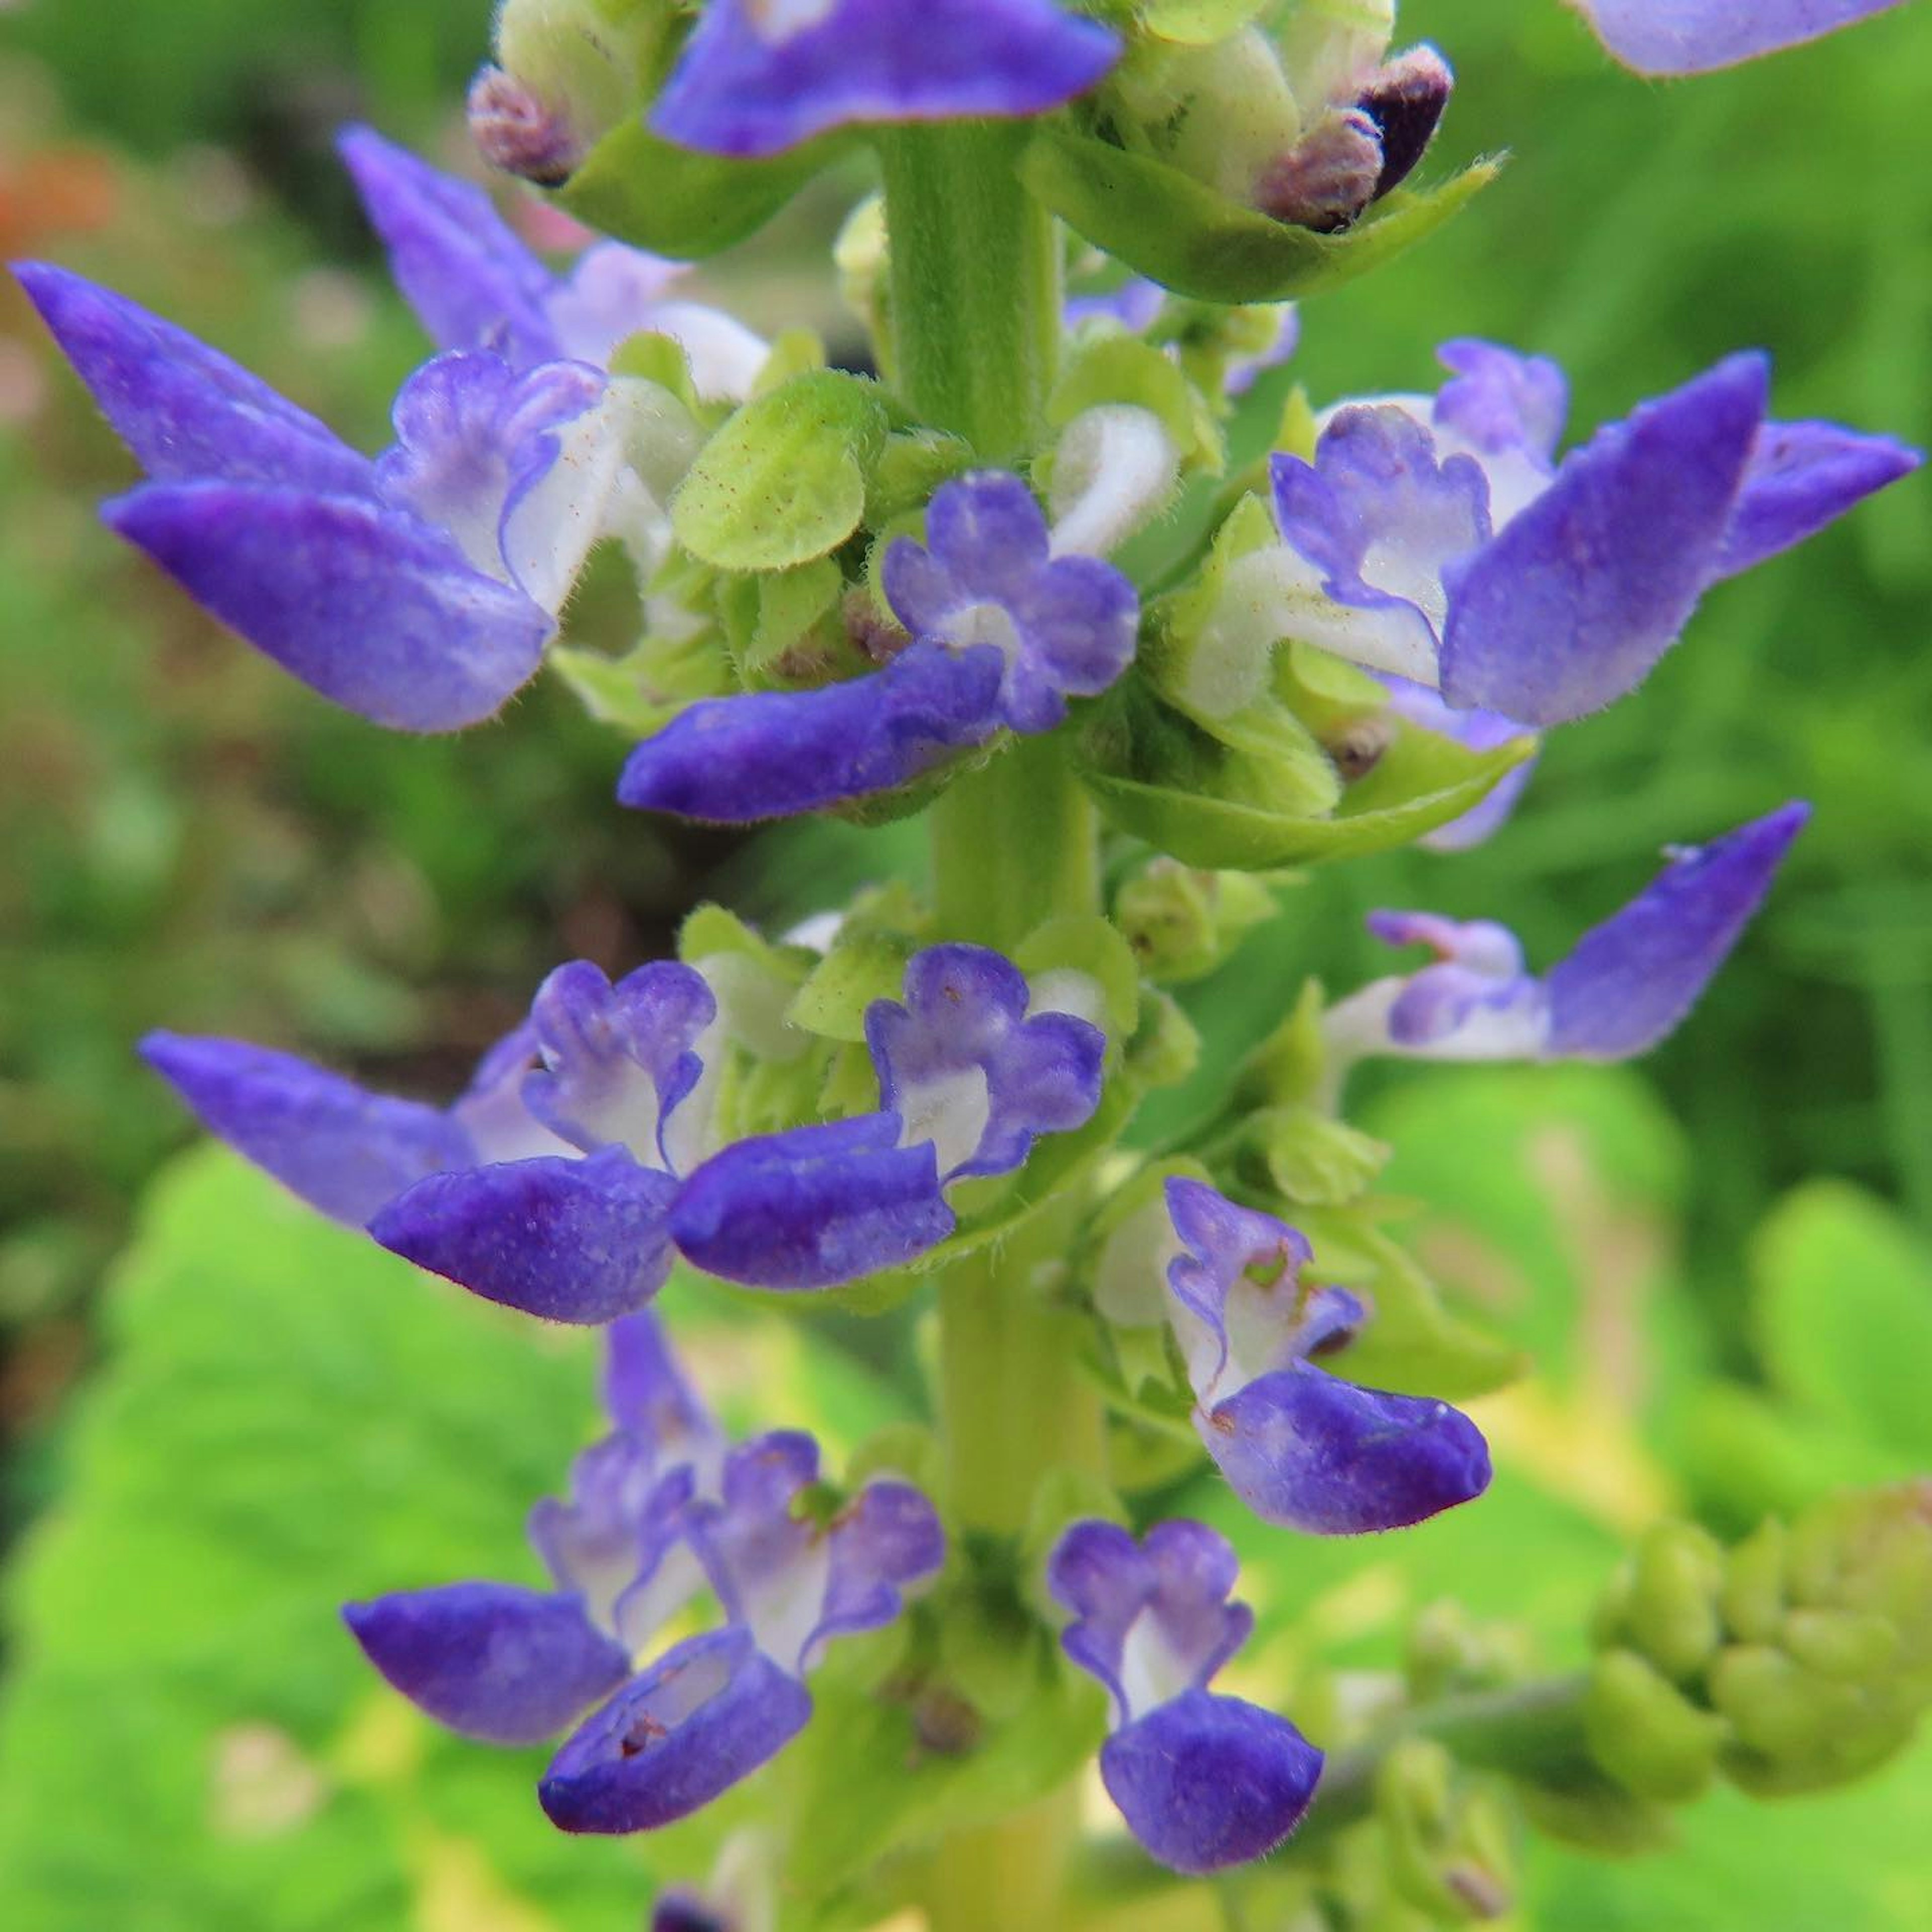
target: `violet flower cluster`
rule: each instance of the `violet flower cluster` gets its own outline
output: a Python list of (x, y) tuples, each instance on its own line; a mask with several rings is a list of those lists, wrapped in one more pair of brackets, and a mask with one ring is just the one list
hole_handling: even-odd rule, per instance
[[(145, 1052), (207, 1129), (317, 1210), (488, 1302), (602, 1332), (608, 1430), (529, 1522), (549, 1583), (438, 1582), (348, 1606), (349, 1628), (387, 1682), (437, 1721), (485, 1742), (559, 1744), (538, 1797), (568, 1832), (658, 1831), (742, 1785), (801, 1732), (833, 1640), (892, 1630), (896, 1664), (856, 1678), (915, 1782), (949, 1756), (1006, 1766), (1030, 1803), (1097, 1742), (1100, 1778), (1133, 1838), (1174, 1873), (1218, 1873), (1276, 1850), (1318, 1799), (1324, 1754), (1281, 1712), (1210, 1687), (1252, 1632), (1230, 1540), (1150, 1495), (1185, 1479), (1225, 1488), (1267, 1538), (1397, 1532), (1478, 1499), (1492, 1473), (1477, 1422), (1423, 1384), (1383, 1388), (1366, 1346), (1446, 1315), (1396, 1244), (1334, 1237), (1390, 1218), (1361, 1148), (1297, 1182), (1348, 1135), (1341, 1102), (1359, 1060), (1622, 1060), (1683, 1022), (1763, 904), (1809, 808), (1795, 802), (1696, 847), (1540, 974), (1502, 924), (1381, 911), (1370, 930), (1430, 963), (1303, 1004), (1294, 1053), (1257, 1055), (1224, 1111), (1152, 1156), (1125, 1132), (1148, 1093), (1187, 1076), (1196, 1042), (1168, 987), (1211, 970), (1273, 903), (1252, 874), (1411, 842), (1451, 851), (1499, 833), (1526, 790), (1537, 734), (1631, 694), (1724, 582), (1799, 544), (1918, 464), (1889, 438), (1773, 415), (1767, 358), (1732, 356), (1564, 450), (1568, 381), (1546, 358), (1464, 338), (1444, 343), (1441, 388), (1314, 404), (1290, 386), (1306, 300), (1448, 218), (1488, 176), (1418, 186), (1454, 80), (1437, 50), (1394, 47), (1394, 7), (1079, 8), (1037, 0), (713, 0), (700, 7), (508, 0), (471, 112), (485, 151), (611, 232), (554, 272), (483, 194), (357, 128), (340, 152), (434, 353), (396, 397), (392, 446), (369, 456), (206, 344), (64, 268), (22, 264), (20, 280), (145, 475), (105, 516), (220, 620), (326, 699), (394, 730), (450, 731), (496, 716), (548, 660), (632, 745), (614, 782), (624, 806), (700, 821), (935, 813), (932, 891), (878, 888), (775, 944), (742, 927), (613, 980), (589, 960), (560, 966), (448, 1105), (380, 1093), (279, 1049), (160, 1032)], [(728, 1442), (682, 1375), (651, 1304), (675, 1271), (810, 1306), (916, 1306), (938, 1280), (934, 1453), (895, 1444), (842, 1489), (794, 1428)], [(838, 257), (879, 380), (684, 296), (660, 236), (710, 253), (747, 234), (823, 164), (873, 148), (886, 192), (848, 222)], [(1614, 55), (1648, 73), (1694, 72), (1790, 46), (1886, 5), (1577, 4)], [(634, 570), (641, 634), (614, 658), (572, 638), (571, 592), (600, 544)], [(659, 1900), (661, 1929), (730, 1922), (686, 1886)], [(1067, 229), (1118, 257), (1067, 298)], [(1004, 1694), (1031, 1644), (1060, 1702)], [(1266, 464), (1230, 465), (1234, 429), (1268, 433)], [(1269, 1124), (1274, 1160), (1244, 1159), (1244, 1112)], [(1126, 1474), (1147, 1436), (1166, 1448), (1156, 1485)]]

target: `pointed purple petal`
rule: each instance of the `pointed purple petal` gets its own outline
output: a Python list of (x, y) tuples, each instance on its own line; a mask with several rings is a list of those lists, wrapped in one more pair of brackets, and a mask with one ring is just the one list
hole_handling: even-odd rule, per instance
[(956, 653), (937, 644), (913, 644), (878, 674), (810, 691), (758, 692), (697, 703), (631, 752), (616, 792), (622, 805), (725, 824), (784, 817), (877, 794), (908, 783), (963, 747), (980, 745), (995, 734), (1002, 659), (990, 646)]
[(340, 441), (328, 428), (230, 359), (130, 301), (53, 266), (26, 262), (14, 271), (59, 344), (115, 428), (149, 476), (162, 482), (209, 479), (276, 484), (328, 493), (374, 497), (376, 478), (369, 460)]
[(670, 1231), (678, 1247), (695, 1266), (724, 1279), (781, 1290), (833, 1286), (910, 1260), (950, 1234), (956, 1222), (942, 1196), (932, 1144), (900, 1147), (898, 1117), (884, 1113), (746, 1139), (728, 1148), (698, 1168), (682, 1187), (670, 1213)]
[(552, 620), (518, 590), (473, 571), (447, 537), (404, 513), (362, 501), (293, 490), (212, 483), (144, 487), (104, 506), (110, 526), (146, 552), (219, 619), (323, 696), (376, 722), (400, 730), (430, 732), (459, 729), (492, 716), (537, 670)]
[(1810, 815), (1808, 805), (1796, 802), (1676, 859), (1630, 905), (1583, 936), (1568, 956), (1544, 975), (1552, 1016), (1547, 1055), (1613, 1060), (1642, 1052), (1660, 1042), (1681, 1022), (1737, 942), (1765, 898), (1786, 852)]
[(1886, 437), (1864, 435), (1828, 422), (1767, 423), (1756, 439), (1714, 574), (1732, 576), (1806, 539), (1864, 498), (1916, 470), (1924, 460), (1921, 452)]
[(1688, 74), (1724, 68), (1830, 33), (1899, 4), (1899, 0), (1571, 0), (1588, 17), (1612, 54), (1629, 67), (1651, 75)]
[(1119, 56), (1119, 37), (1096, 22), (1068, 15), (1046, 0), (844, 0), (811, 9), (777, 9), (748, 0), (711, 0), (648, 118), (654, 132), (687, 147), (736, 156), (770, 155), (842, 124), (1028, 116), (1055, 107), (1096, 83)]
[(338, 136), (338, 147), (388, 256), (394, 280), (439, 349), (494, 349), (519, 367), (554, 358), (560, 353), (544, 306), (554, 282), (548, 271), (511, 232), (483, 190), (442, 173), (365, 128), (351, 126)]
[(1768, 374), (1762, 357), (1736, 356), (1672, 394), (1642, 406), (1564, 460), (1550, 488), (1472, 556), (1451, 561), (1444, 572), (1449, 598), (1440, 662), (1442, 694), (1457, 708), (1485, 707), (1536, 726), (1561, 724), (1601, 708), (1634, 688), (1677, 638), (1714, 571), (1763, 410)]
[(1240, 1700), (1195, 1689), (1160, 1706), (1109, 1738), (1100, 1760), (1104, 1784), (1135, 1836), (1155, 1859), (1178, 1872), (1201, 1876), (1250, 1862), (1274, 1850), (1294, 1830), (1309, 1808), (1323, 1767), (1323, 1756), (1283, 1718)]
[(368, 1093), (351, 1081), (291, 1055), (235, 1040), (184, 1036), (163, 1031), (151, 1034), (141, 1042), (143, 1057), (173, 1086), (206, 1128), (326, 1215), (360, 1227), (392, 1198), (429, 1175), (469, 1166), (476, 1157), (467, 1136), (445, 1112), (425, 1105)]
[(552, 1737), (625, 1679), (630, 1660), (622, 1648), (590, 1623), (577, 1597), (490, 1582), (465, 1582), (417, 1592), (397, 1593), (343, 1607), (344, 1618), (374, 1666), (393, 1687), (443, 1725), (486, 1742), (512, 1746), (535, 1744)]
[(1352, 1534), (1408, 1526), (1474, 1498), (1487, 1486), (1491, 1472), (1486, 1444), (1469, 1419), (1441, 1401), (1365, 1390), (1314, 1367), (1299, 1364), (1258, 1377), (1196, 1419), (1201, 1438), (1238, 1496), (1264, 1520), (1318, 1535)]
[(644, 1310), (613, 1322), (604, 1331), (605, 1364), (602, 1387), (604, 1408), (614, 1426), (652, 1442), (662, 1454), (682, 1460), (677, 1450), (693, 1438), (715, 1439), (716, 1427), (672, 1352), (662, 1322), (653, 1312)]
[(580, 1160), (545, 1156), (434, 1176), (408, 1190), (371, 1219), (370, 1232), (381, 1245), (489, 1300), (546, 1319), (580, 1324), (598, 1324), (637, 1310), (661, 1287), (672, 1261), (664, 1222), (676, 1184), (668, 1175), (640, 1167), (621, 1148), (610, 1148)]
[(802, 1685), (757, 1650), (747, 1633), (735, 1627), (686, 1640), (646, 1669), (583, 1724), (558, 1752), (539, 1785), (538, 1798), (553, 1822), (568, 1832), (621, 1834), (656, 1828), (695, 1811), (768, 1761), (801, 1730), (811, 1715), (811, 1699)]

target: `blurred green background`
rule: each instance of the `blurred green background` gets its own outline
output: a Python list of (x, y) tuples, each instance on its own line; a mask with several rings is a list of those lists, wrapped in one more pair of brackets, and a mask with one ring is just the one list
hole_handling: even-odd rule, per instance
[[(396, 1307), (412, 1286), (203, 1156), (169, 1180), (135, 1262), (103, 1294), (148, 1178), (189, 1134), (131, 1045), (158, 1023), (284, 1042), (404, 1088), (443, 1088), (562, 956), (634, 963), (704, 893), (769, 922), (819, 910), (870, 872), (917, 862), (905, 836), (796, 829), (746, 841), (670, 832), (610, 804), (618, 746), (549, 683), (460, 740), (402, 741), (330, 709), (224, 636), (94, 520), (133, 469), (8, 286), (0, 310), (0, 1537), (47, 1510), (8, 1600), (24, 1674), (0, 1721), (0, 1786), (32, 1779), (73, 1719), (118, 1702), (127, 1721), (0, 1828), (0, 1862), (36, 1843), (28, 1928), (634, 1924), (631, 1854), (600, 1847), (578, 1907), (517, 1916), (588, 1868), (500, 1815), (501, 1761), (344, 1723), (356, 1683), (327, 1627), (334, 1596), (494, 1562), (583, 1421), (578, 1356), (551, 1351), (532, 1440), (478, 1450), (484, 1395), (412, 1378), (442, 1349), (471, 1350), (481, 1388), (514, 1387), (522, 1341), (436, 1302), (417, 1332)], [(1399, 1572), (1394, 1602), (1442, 1588), (1570, 1632), (1619, 1533), (1674, 1498), (1732, 1527), (1828, 1483), (1932, 1466), (1919, 1386), (1932, 1342), (1932, 489), (1922, 476), (1790, 556), (1716, 593), (1640, 698), (1553, 739), (1518, 819), (1477, 854), (1399, 855), (1316, 874), (1282, 896), (1286, 917), (1190, 999), (1209, 1048), (1198, 1082), (1162, 1103), (1181, 1119), (1312, 971), (1344, 986), (1373, 968), (1360, 914), (1384, 903), (1506, 918), (1542, 963), (1646, 877), (1663, 843), (1696, 840), (1798, 795), (1819, 808), (1770, 908), (1693, 1024), (1635, 1072), (1390, 1075), (1364, 1082), (1372, 1123), (1402, 1144), (1395, 1179), (1429, 1206), (1415, 1240), (1450, 1292), (1543, 1354), (1544, 1376), (1497, 1426), (1518, 1467), (1468, 1546), (1446, 1533)], [(1556, 0), (1410, 0), (1404, 34), (1438, 40), (1461, 75), (1441, 163), (1510, 148), (1502, 184), (1419, 254), (1308, 308), (1298, 370), (1315, 397), (1426, 385), (1437, 340), (1480, 333), (1556, 356), (1573, 374), (1579, 430), (1748, 344), (1776, 356), (1776, 406), (1932, 442), (1932, 9), (1911, 6), (1857, 32), (1740, 73), (1665, 87), (1618, 74)], [(488, 40), (485, 0), (181, 0), (132, 14), (109, 0), (30, 0), (0, 14), (0, 247), (97, 274), (220, 345), (368, 447), (421, 342), (384, 280), (329, 148), (336, 124), (362, 116), (454, 167), (466, 165), (454, 104)], [(1670, 1882), (1554, 1864), (1538, 1925), (1922, 1926), (1932, 1902), (1872, 1834), (1929, 1799), (1917, 1785), (1775, 1816), (1719, 1806)], [(854, 183), (830, 183), (706, 277), (756, 321), (842, 329), (822, 245)], [(286, 1803), (165, 1882), (154, 1868), (236, 1750)], [(799, 1388), (891, 1414), (904, 1388), (868, 1378), (835, 1329), (776, 1342)], [(1282, 1630), (1362, 1558), (1328, 1550), (1277, 1564)], [(63, 1849), (41, 1833), (119, 1777), (115, 1810)], [(275, 1712), (206, 1769), (211, 1710)], [(375, 1445), (346, 1469), (320, 1469), (346, 1413)], [(1770, 1832), (1785, 1840), (1790, 1874), (1747, 1886)], [(348, 1298), (332, 1319), (288, 1306), (304, 1283)], [(272, 1280), (278, 1316), (248, 1336), (249, 1293)], [(472, 1869), (470, 1832), (505, 1849), (494, 1870)], [(420, 1814), (383, 1797), (407, 1772)], [(380, 1815), (386, 1864), (359, 1867)], [(323, 1769), (295, 1751), (326, 1735)]]

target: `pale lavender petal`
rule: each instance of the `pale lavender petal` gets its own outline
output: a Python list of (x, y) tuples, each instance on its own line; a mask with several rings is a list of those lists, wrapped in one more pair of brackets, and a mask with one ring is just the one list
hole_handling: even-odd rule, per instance
[(951, 481), (937, 491), (927, 512), (927, 544), (898, 538), (888, 548), (881, 574), (886, 598), (899, 621), (922, 643), (938, 640), (958, 652), (992, 645), (1002, 657), (999, 719), (1019, 732), (1050, 730), (1065, 717), (1066, 695), (1094, 695), (1110, 686), (1133, 657), (1138, 622), (1138, 594), (1123, 574), (1096, 557), (1049, 557), (1047, 521), (1026, 484), (1010, 472), (982, 470)]
[(392, 1685), (440, 1723), (486, 1742), (514, 1747), (539, 1743), (553, 1736), (624, 1680), (631, 1665), (625, 1650), (590, 1622), (578, 1598), (496, 1583), (469, 1582), (345, 1605), (344, 1618), (373, 1664)]
[(1491, 1474), (1486, 1444), (1469, 1419), (1441, 1401), (1364, 1389), (1318, 1369), (1300, 1363), (1256, 1378), (1196, 1417), (1196, 1432), (1237, 1494), (1263, 1520), (1318, 1535), (1352, 1534), (1410, 1526), (1475, 1497), (1486, 1487)]
[(1102, 1750), (1102, 1781), (1136, 1838), (1154, 1859), (1180, 1873), (1202, 1876), (1262, 1858), (1286, 1840), (1305, 1816), (1323, 1768), (1323, 1756), (1285, 1718), (1242, 1700), (1196, 1690), (1167, 1702), (1112, 1737)]
[(1766, 896), (1784, 855), (1810, 814), (1808, 805), (1793, 803), (1697, 849), (1682, 854), (1631, 904), (1583, 937), (1568, 956), (1544, 975), (1552, 1017), (1548, 1052), (1552, 1056), (1617, 1060), (1646, 1052), (1678, 1025), (1732, 950)]
[(148, 554), (214, 615), (322, 695), (376, 722), (400, 730), (430, 732), (457, 730), (492, 716), (538, 669), (552, 620), (520, 590), (471, 569), (449, 538), (404, 512), (364, 501), (284, 489), (200, 483), (146, 486), (106, 506), (103, 514), (112, 528)]
[(61, 346), (123, 440), (150, 476), (160, 482), (216, 479), (238, 483), (262, 482), (350, 496), (374, 496), (376, 481), (369, 460), (340, 441), (329, 429), (238, 365), (185, 332), (117, 294), (50, 264), (15, 264), (14, 272)]
[(1392, 1045), (1418, 1049), (1439, 1043), (1487, 1011), (1504, 1016), (1544, 1000), (1538, 984), (1525, 970), (1520, 944), (1509, 929), (1490, 921), (1455, 922), (1426, 914), (1370, 913), (1366, 922), (1373, 934), (1390, 945), (1426, 944), (1436, 956), (1436, 962), (1411, 975), (1389, 1011), (1388, 1030)]
[(528, 1535), (558, 1588), (576, 1594), (600, 1629), (614, 1630), (617, 1601), (637, 1577), (644, 1556), (643, 1527), (660, 1480), (652, 1444), (623, 1431), (601, 1439), (578, 1454), (572, 1462), (568, 1498), (545, 1497), (532, 1508), (527, 1524)]
[(593, 963), (579, 960), (558, 968), (547, 977), (532, 1002), (532, 1015), (542, 1062), (523, 1082), (523, 1098), (532, 1114), (560, 1136), (588, 1151), (613, 1143), (627, 1145), (638, 1157), (668, 1166), (662, 1142), (664, 1121), (697, 1084), (704, 1069), (694, 1044), (717, 1016), (716, 1000), (700, 974), (677, 962), (656, 962), (630, 974), (614, 986)]
[(698, 1268), (724, 1279), (776, 1289), (809, 1289), (836, 1286), (910, 1260), (951, 1234), (956, 1222), (943, 1197), (932, 1144), (900, 1147), (898, 1117), (881, 1113), (740, 1141), (701, 1165), (683, 1185), (670, 1214), (671, 1232), (679, 1249)]
[(439, 172), (365, 128), (352, 126), (338, 136), (338, 148), (356, 184), (370, 220), (386, 246), (394, 280), (437, 346), (446, 350), (492, 349), (519, 367), (554, 358), (560, 352), (544, 307), (554, 283), (549, 273), (506, 226), (483, 190)]
[(566, 1155), (571, 1151), (571, 1144), (559, 1138), (530, 1114), (521, 1096), (524, 1080), (538, 1059), (538, 1045), (535, 1029), (527, 1018), (484, 1052), (464, 1094), (451, 1107), (451, 1114), (472, 1138), (479, 1164), (508, 1162), (544, 1154)]
[(1047, 0), (710, 0), (648, 118), (652, 129), (668, 140), (694, 148), (739, 156), (770, 155), (843, 124), (1026, 116), (1048, 111), (1094, 85), (1119, 57), (1119, 37), (1096, 22), (1066, 14)]
[(1714, 574), (1730, 577), (1804, 540), (1869, 496), (1920, 467), (1922, 453), (1887, 437), (1864, 435), (1828, 422), (1766, 423), (1756, 437)]
[(429, 1175), (468, 1167), (476, 1157), (466, 1133), (442, 1110), (368, 1092), (353, 1082), (289, 1054), (234, 1040), (184, 1036), (164, 1031), (150, 1034), (141, 1044), (144, 1058), (176, 1088), (207, 1129), (328, 1216), (360, 1227), (394, 1197)]
[(1568, 383), (1559, 365), (1546, 357), (1526, 356), (1478, 338), (1455, 338), (1438, 348), (1438, 359), (1454, 374), (1437, 393), (1432, 418), (1487, 454), (1520, 450), (1546, 466), (1553, 458), (1568, 412)]
[(788, 816), (893, 789), (911, 782), (961, 748), (982, 743), (998, 730), (1002, 658), (987, 646), (957, 653), (936, 644), (913, 644), (878, 674), (809, 691), (758, 692), (697, 703), (630, 753), (616, 794), (623, 805), (726, 824)]
[(610, 1147), (580, 1160), (544, 1156), (430, 1177), (389, 1203), (370, 1220), (370, 1232), (381, 1245), (489, 1300), (546, 1319), (586, 1325), (604, 1322), (640, 1308), (663, 1284), (672, 1258), (665, 1222), (676, 1185), (668, 1175), (639, 1166), (622, 1149)]
[(772, 1758), (802, 1729), (812, 1714), (811, 1699), (802, 1684), (759, 1652), (746, 1631), (734, 1627), (686, 1640), (647, 1668), (580, 1726), (555, 1756), (538, 1786), (539, 1801), (554, 1824), (572, 1832), (619, 1834), (656, 1828), (700, 1808)]
[[(1496, 712), (1477, 709), (1459, 711), (1447, 704), (1436, 692), (1406, 678), (1386, 674), (1381, 679), (1390, 692), (1390, 709), (1413, 724), (1479, 752), (1496, 749), (1515, 739), (1531, 735), (1530, 729)], [(1533, 756), (1508, 771), (1477, 806), (1417, 841), (1420, 848), (1435, 853), (1469, 850), (1490, 838), (1511, 816), (1539, 760)]]
[(923, 950), (909, 962), (904, 980), (905, 1003), (874, 1001), (865, 1016), (866, 1037), (879, 1073), (882, 1105), (905, 1121), (908, 1137), (936, 1145), (943, 1180), (1008, 1172), (1024, 1162), (1036, 1133), (1072, 1131), (1090, 1119), (1100, 1099), (1106, 1036), (1087, 1022), (1061, 1012), (1026, 1018), (1031, 993), (1024, 975), (998, 953), (982, 947), (951, 944)]
[(662, 1323), (652, 1312), (644, 1310), (613, 1322), (604, 1331), (605, 1364), (602, 1385), (604, 1406), (614, 1426), (652, 1443), (660, 1468), (694, 1460), (718, 1438), (716, 1426), (672, 1352)]
[(1613, 56), (1640, 72), (1660, 76), (1708, 72), (1823, 35), (1891, 8), (1900, 0), (1571, 0), (1589, 19)]
[(1764, 410), (1768, 369), (1761, 356), (1735, 356), (1679, 390), (1639, 408), (1564, 460), (1551, 486), (1472, 556), (1449, 561), (1444, 571), (1449, 602), (1441, 656), (1441, 689), (1453, 706), (1488, 708), (1539, 727), (1567, 722), (1601, 708), (1635, 688), (1678, 637), (1716, 568)]
[(830, 1564), (820, 1615), (799, 1656), (801, 1668), (810, 1668), (830, 1639), (884, 1628), (900, 1616), (905, 1589), (937, 1574), (945, 1558), (945, 1537), (937, 1514), (928, 1498), (910, 1484), (883, 1478), (868, 1482), (834, 1520), (830, 1531)]

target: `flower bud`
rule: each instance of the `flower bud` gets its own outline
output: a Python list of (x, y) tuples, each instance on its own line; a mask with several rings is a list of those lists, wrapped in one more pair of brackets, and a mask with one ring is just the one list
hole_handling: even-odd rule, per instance
[(1602, 1653), (1593, 1666), (1585, 1707), (1586, 1732), (1592, 1754), (1605, 1771), (1639, 1797), (1672, 1802), (1684, 1802), (1697, 1796), (1709, 1782), (1728, 1732), (1724, 1721), (1697, 1708), (1644, 1659), (1631, 1651), (1618, 1648)]
[(1716, 1654), (1722, 1635), (1716, 1598), (1721, 1577), (1721, 1551), (1708, 1534), (1688, 1522), (1667, 1522), (1654, 1526), (1640, 1543), (1633, 1558), (1632, 1587), (1622, 1619), (1633, 1648), (1669, 1676), (1682, 1681), (1694, 1676)]
[(1148, 976), (1162, 983), (1180, 984), (1204, 978), (1226, 962), (1248, 932), (1272, 916), (1274, 904), (1267, 888), (1249, 874), (1191, 868), (1169, 857), (1158, 857), (1120, 889), (1114, 909), (1114, 920)]

